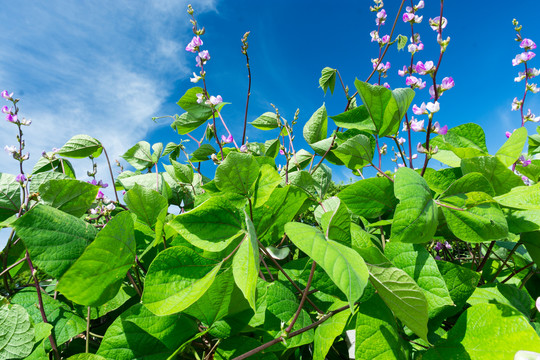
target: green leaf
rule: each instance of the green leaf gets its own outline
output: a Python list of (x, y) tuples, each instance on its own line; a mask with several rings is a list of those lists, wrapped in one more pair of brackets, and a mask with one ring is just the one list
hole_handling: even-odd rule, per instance
[(63, 179), (54, 180), (54, 179), (46, 182), (39, 187), (39, 193), (44, 203), (74, 216), (79, 217), (85, 214), (95, 200), (99, 190), (99, 187), (85, 182), (71, 179), (67, 180)]
[(447, 334), (447, 339), (442, 341), (425, 353), (422, 358), (426, 360), (439, 359), (513, 359), (516, 352), (522, 350), (540, 352), (540, 339), (528, 321), (516, 310), (506, 305), (485, 303), (473, 306), (465, 311), (459, 318), (454, 326)]
[(180, 135), (185, 135), (196, 129), (200, 126), (206, 122), (207, 118), (197, 118), (190, 114), (186, 112), (179, 116), (177, 115), (174, 116), (174, 120), (170, 125), (172, 129), (176, 131)]
[[(303, 149), (300, 149), (300, 150), (296, 152), (296, 156), (293, 156), (289, 162), (288, 166), (288, 170), (289, 174), (295, 171), (304, 169), (309, 163), (312, 159), (313, 155), (307, 151)], [(283, 177), (284, 175), (284, 168), (281, 173)]]
[(309, 172), (305, 171), (296, 171), (289, 174), (288, 179), (290, 185), (303, 191), (306, 195), (315, 200), (317, 199), (317, 185), (315, 181)]
[(95, 354), (89, 353), (80, 353), (69, 357), (68, 360), (105, 360), (107, 359), (103, 357)]
[[(280, 146), (280, 142), (279, 139), (274, 139), (272, 140), (267, 140), (264, 145), (265, 147), (264, 155), (273, 159), (275, 159), (279, 153)], [(297, 155), (298, 157), (298, 153), (297, 151)]]
[(367, 360), (376, 359), (407, 359), (401, 342), (397, 324), (392, 312), (381, 299), (378, 295), (374, 295), (367, 301), (359, 306), (356, 320), (355, 359), (363, 359)]
[(194, 175), (193, 169), (190, 165), (185, 165), (171, 159), (171, 165), (164, 165), (167, 172), (171, 177), (177, 180), (182, 183), (192, 184)]
[(503, 206), (517, 209), (528, 210), (540, 210), (540, 184), (536, 184), (531, 186), (521, 186), (513, 188), (511, 191), (505, 194), (498, 196), (494, 198), (499, 204)]
[(339, 145), (333, 152), (337, 158), (339, 158), (348, 168), (353, 170), (362, 168), (372, 162), (373, 156), (373, 152), (370, 139), (366, 135), (360, 134), (348, 139)]
[(149, 168), (153, 166), (155, 162), (152, 157), (150, 145), (147, 141), (140, 141), (135, 145), (125, 152), (121, 157), (127, 161), (131, 165), (136, 169), (141, 171)]
[(195, 321), (182, 314), (178, 314), (166, 316), (155, 316), (140, 304), (136, 304), (123, 313), (108, 327), (97, 353), (107, 359), (123, 360), (138, 359), (150, 359), (154, 360), (165, 359), (179, 346), (195, 334), (198, 330)]
[(3, 359), (24, 358), (32, 352), (34, 340), (34, 328), (25, 309), (21, 306), (17, 305), (4, 305), (0, 307), (0, 358)]
[(86, 248), (84, 252), (60, 279), (56, 289), (69, 299), (78, 304), (89, 306), (97, 306), (102, 305), (115, 297), (120, 288), (126, 273), (134, 263), (136, 253), (133, 229), (133, 220), (130, 213), (126, 211), (119, 214), (112, 218), (98, 234), (93, 242)]
[(251, 125), (260, 130), (272, 130), (277, 128), (278, 126), (278, 120), (277, 116), (275, 112), (266, 112), (257, 118), (252, 122), (250, 122)]
[(313, 179), (318, 196), (322, 199), (325, 198), (326, 193), (329, 187), (332, 182), (332, 169), (325, 164), (321, 163), (320, 165), (311, 175)]
[[(268, 285), (268, 289), (266, 295), (267, 311), (279, 320), (277, 325), (280, 326), (279, 330), (285, 329), (289, 325), (297, 310), (299, 305), (299, 301), (295, 294), (279, 281), (274, 281)], [(286, 345), (289, 348), (311, 343), (313, 341), (314, 331), (315, 330), (311, 329), (295, 337), (288, 339)], [(293, 326), (292, 332), (308, 326), (312, 324), (309, 314), (302, 308), (297, 320)], [(269, 316), (267, 313), (265, 324), (266, 329), (270, 329), (269, 322)]]
[(396, 208), (391, 229), (391, 241), (414, 243), (424, 243), (431, 240), (437, 228), (438, 223), (437, 216), (437, 208), (431, 196), (431, 192), (425, 180), (413, 170), (408, 168), (399, 168), (395, 176), (394, 189), (395, 195), (400, 201)]
[(427, 341), (428, 303), (422, 290), (407, 273), (400, 269), (393, 267), (372, 265), (368, 265), (370, 273), (370, 280), (380, 296), (386, 304), (400, 320), (416, 334), (421, 338)]
[(403, 35), (399, 34), (397, 38), (398, 43), (397, 47), (398, 51), (403, 49), (406, 45), (408, 40), (408, 37)]
[(199, 87), (193, 87), (195, 88), (188, 89), (184, 95), (180, 98), (177, 104), (194, 118), (198, 120), (206, 120), (212, 116), (212, 108), (204, 103), (204, 102), (200, 104), (197, 102), (197, 98), (196, 94), (204, 94), (204, 90)]
[(8, 174), (4, 173), (0, 173), (0, 221), (4, 221), (15, 214), (17, 214), (20, 208), (21, 204), (21, 200), (20, 196), (21, 188), (20, 184), (15, 180), (15, 176)]
[(445, 191), (453, 182), (462, 176), (461, 169), (459, 168), (449, 168), (436, 171), (431, 168), (426, 168), (426, 172), (424, 174), (424, 178), (428, 184), (431, 190), (437, 193), (441, 193)]
[(124, 200), (127, 206), (137, 217), (140, 220), (152, 228), (155, 225), (159, 215), (163, 210), (168, 208), (168, 203), (167, 199), (156, 191), (152, 189), (140, 186), (139, 184), (135, 184), (124, 196)]
[(522, 186), (523, 182), (519, 176), (515, 174), (509, 169), (499, 160), (495, 157), (491, 156), (483, 156), (471, 158), (461, 160), (461, 167), (464, 175), (473, 172), (478, 172), (485, 176), (492, 185), (496, 195), (501, 195), (506, 193), (516, 186)]
[(322, 215), (321, 220), (321, 226), (325, 233), (326, 238), (334, 240), (345, 245), (351, 245), (351, 234), (350, 230), (351, 222), (349, 213), (346, 206), (338, 199), (334, 198), (338, 201), (338, 206), (335, 210), (333, 209), (329, 210)]
[(282, 181), (282, 179), (278, 172), (271, 166), (267, 164), (263, 164), (259, 170), (259, 175), (256, 181), (253, 186), (253, 207), (258, 207), (265, 203), (269, 198), (274, 190)]
[(422, 289), (428, 304), (428, 313), (430, 318), (434, 317), (445, 307), (454, 305), (444, 280), (438, 269), (436, 262), (428, 251), (420, 245), (390, 242), (385, 246), (385, 254), (394, 265), (407, 273), (418, 285)]
[[(49, 323), (54, 327), (52, 332), (54, 335), (57, 345), (60, 346), (82, 332), (86, 329), (86, 321), (72, 312), (68, 306), (54, 299), (48, 295), (42, 292), (42, 299), (44, 307), (44, 311)], [(24, 307), (30, 316), (34, 324), (42, 323), (43, 319), (39, 308), (36, 304), (37, 296), (35, 288), (24, 288), (15, 294), (11, 300), (12, 303), (20, 305)], [(50, 346), (47, 339), (47, 345)]]
[(526, 317), (529, 318), (532, 310), (535, 305), (533, 300), (526, 290), (520, 289), (515, 285), (498, 283), (500, 284), (489, 284), (476, 288), (473, 294), (467, 299), (467, 303), (473, 306), (478, 304), (489, 303), (491, 304), (496, 303), (508, 305), (513, 307), (520, 312)]
[(336, 74), (337, 70), (329, 67), (325, 67), (321, 72), (321, 76), (319, 80), (320, 87), (322, 88), (325, 94), (326, 94), (327, 88), (328, 90), (329, 88), (332, 95), (334, 90), (336, 79)]
[(246, 196), (250, 194), (251, 187), (258, 177), (259, 173), (259, 165), (252, 155), (242, 153), (232, 152), (227, 157), (224, 162), (220, 164), (216, 170), (215, 183), (219, 190), (225, 192), (229, 192)]
[(303, 129), (303, 134), (304, 138), (308, 144), (312, 144), (322, 140), (327, 137), (327, 112), (324, 103), (320, 108), (316, 110), (308, 121), (305, 125)]
[(35, 265), (39, 268), (55, 278), (60, 278), (64, 273), (76, 260), (83, 252), (86, 247), (95, 237), (97, 232), (94, 227), (78, 218), (46, 205), (38, 204), (15, 222), (13, 226), (25, 244)]
[(253, 209), (253, 222), (260, 242), (266, 245), (274, 244), (283, 236), (284, 230), (284, 225), (293, 219), (302, 208), (308, 196), (302, 191), (287, 185), (285, 188), (276, 188), (268, 200), (262, 206)]
[(484, 155), (488, 155), (485, 139), (485, 135), (483, 129), (479, 125), (472, 123), (468, 123), (449, 129), (445, 135), (439, 135), (430, 140), (430, 146), (438, 146), (439, 152), (432, 157), (450, 166), (456, 167), (460, 165), (460, 159)]
[(235, 282), (244, 295), (252, 309), (256, 312), (255, 301), (257, 279), (259, 275), (259, 249), (257, 241), (257, 235), (253, 225), (249, 217), (245, 213), (245, 219), (247, 232), (239, 248), (233, 258), (232, 267)]
[[(314, 345), (313, 360), (325, 360), (327, 354), (337, 337), (342, 334), (351, 315), (351, 311), (341, 311), (331, 317), (326, 321), (318, 326), (315, 330), (314, 341)], [(346, 305), (346, 302), (337, 300), (327, 311), (332, 311), (338, 309)]]
[(331, 240), (327, 241), (322, 233), (314, 227), (299, 223), (289, 223), (285, 225), (285, 231), (290, 240), (301, 250), (320, 265), (346, 296), (352, 309), (356, 301), (361, 297), (368, 280), (368, 270), (361, 256), (356, 252), (350, 248)]
[(57, 153), (58, 155), (71, 158), (85, 158), (89, 156), (96, 158), (100, 155), (103, 149), (102, 144), (97, 140), (89, 136), (85, 135), (76, 135), (66, 142), (66, 143)]
[(533, 232), (529, 232), (521, 234), (520, 240), (524, 245), (527, 251), (538, 268), (540, 264), (540, 233), (536, 231)]
[(360, 106), (352, 109), (340, 114), (330, 117), (338, 127), (342, 127), (348, 129), (356, 129), (370, 132), (374, 132), (375, 128), (374, 124), (371, 120), (369, 113), (364, 105)]
[(394, 196), (394, 184), (388, 179), (381, 176), (358, 181), (342, 190), (337, 196), (341, 199), (354, 214), (368, 218), (376, 218), (393, 209), (397, 204), (397, 200)]
[(510, 137), (497, 152), (495, 156), (507, 167), (511, 166), (518, 159), (522, 152), (527, 139), (527, 130), (524, 126), (515, 130)]
[(159, 189), (159, 193), (168, 199), (172, 197), (172, 192), (171, 188), (165, 180), (164, 177), (167, 173), (146, 173), (146, 174), (130, 176), (117, 179), (121, 185), (124, 189), (129, 190), (133, 188), (137, 184), (145, 188), (156, 190)]
[(233, 241), (243, 235), (243, 218), (242, 213), (227, 200), (223, 197), (213, 197), (191, 211), (177, 216), (167, 224), (192, 244), (207, 251), (218, 252), (223, 250)]
[(182, 246), (169, 248), (159, 253), (150, 266), (146, 277), (142, 300), (143, 304), (151, 311), (158, 316), (168, 315), (180, 312), (187, 308), (201, 297), (212, 284), (222, 264), (202, 257), (192, 250)]
[(209, 156), (213, 154), (216, 154), (218, 152), (209, 144), (203, 144), (194, 151), (191, 155), (190, 161), (193, 162), (200, 162), (205, 161), (210, 159)]

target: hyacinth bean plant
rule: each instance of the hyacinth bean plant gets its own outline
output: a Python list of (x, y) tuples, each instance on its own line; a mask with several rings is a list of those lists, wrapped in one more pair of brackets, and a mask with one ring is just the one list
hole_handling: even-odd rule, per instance
[[(248, 115), (251, 80), (247, 32), (241, 40), (249, 78), (242, 135), (231, 133), (226, 122), (225, 97), (211, 92), (210, 51), (204, 48), (205, 29), (200, 27), (190, 5), (188, 11), (194, 35), (185, 49), (195, 57), (193, 84), (177, 101), (184, 113), (173, 116), (171, 126), (180, 136), (179, 143), (137, 143), (122, 156), (135, 171), (123, 170), (115, 177), (103, 143), (87, 135), (75, 135), (59, 149), (43, 153), (29, 170), (23, 129), (32, 123), (20, 116), (19, 98), (5, 90), (0, 94), (8, 103), (2, 109), (10, 128), (17, 127), (17, 145), (6, 145), (5, 150), (20, 166), (18, 175), (0, 174), (0, 222), (12, 232), (1, 254), (0, 359), (319, 359), (529, 359), (540, 353), (540, 280), (540, 158), (540, 133), (529, 134), (524, 124), (540, 121), (525, 105), (529, 95), (539, 90), (532, 81), (540, 72), (531, 66), (536, 44), (524, 36), (516, 19), (513, 23), (521, 51), (511, 62), (522, 70), (514, 80), (524, 82), (524, 93), (512, 102), (517, 127), (495, 154), (488, 154), (483, 129), (473, 122), (449, 128), (436, 120), (445, 107), (440, 97), (455, 84), (441, 64), (450, 42), (442, 0), (438, 14), (423, 14), (424, 1), (386, 11), (382, 0), (373, 1), (376, 29), (370, 33), (379, 50), (365, 81), (355, 80), (352, 95), (337, 69), (324, 67), (318, 84), (344, 104), (342, 113), (329, 117), (324, 104), (303, 124), (297, 111), (291, 122), (273, 105), (261, 116)], [(384, 57), (392, 47), (409, 51), (411, 60), (398, 71), (405, 82), (396, 88), (383, 81), (393, 68)], [(332, 170), (341, 166), (352, 170), (358, 179), (346, 185), (332, 183)], [(91, 160), (90, 182), (77, 180), (72, 162)], [(250, 125), (270, 135), (265, 142), (247, 142), (248, 117)], [(440, 48), (438, 59), (423, 59), (424, 40)], [(104, 154), (109, 166), (99, 177), (94, 159)], [(209, 178), (200, 171), (203, 161), (216, 168)], [(340, 100), (334, 92), (337, 79), (346, 96)], [(434, 31), (421, 40), (418, 30), (423, 26)], [(295, 138), (303, 137), (309, 148), (300, 150)], [(190, 153), (185, 144), (188, 136), (197, 145)], [(110, 183), (111, 199), (100, 191)], [(392, 11), (394, 20), (389, 33), (386, 24)], [(446, 165), (438, 171), (428, 166), (433, 163)], [(414, 100), (429, 93), (428, 103)], [(172, 204), (180, 208), (180, 214), (171, 213)], [(406, 35), (395, 35), (398, 25)]]

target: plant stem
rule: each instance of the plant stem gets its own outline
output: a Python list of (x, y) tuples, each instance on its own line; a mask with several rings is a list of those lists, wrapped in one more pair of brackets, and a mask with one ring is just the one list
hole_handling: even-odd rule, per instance
[(139, 288), (131, 275), (128, 270), (127, 275), (127, 276), (129, 280), (135, 289), (139, 296), (140, 297), (142, 297), (142, 293), (140, 289)]
[[(44, 323), (49, 323), (46, 316), (44, 308), (43, 301), (41, 293), (41, 289), (38, 281), (35, 275), (35, 270), (32, 263), (28, 250), (26, 250), (26, 255), (25, 257), (29, 266), (32, 278), (33, 278), (38, 300), (39, 309)], [(60, 359), (60, 355), (58, 351), (55, 339), (52, 332), (49, 336), (49, 340), (54, 353), (56, 359), (58, 360)]]
[(113, 173), (110, 161), (106, 150), (104, 146), (102, 144), (102, 148), (104, 153), (105, 154), (109, 169), (111, 177), (112, 184), (114, 189), (114, 193), (116, 198), (117, 203), (120, 203), (118, 196)]
[[(27, 260), (25, 259), (27, 258), (22, 258), (15, 263), (11, 265), (5, 269), (0, 273), (0, 277), (1, 276), (5, 274), (12, 269), (21, 263)], [(6, 289), (7, 291), (7, 286)]]
[(251, 89), (251, 82), (252, 80), (250, 68), (249, 57), (246, 49), (245, 53), (246, 59), (246, 64), (248, 72), (248, 89), (247, 94), (245, 111), (244, 124), (242, 140), (242, 145), (246, 144), (245, 143), (246, 133), (247, 123), (248, 109), (250, 97)]
[(528, 269), (528, 268), (533, 266), (534, 264), (534, 262), (532, 262), (519, 269), (514, 273), (510, 275), (502, 281), (500, 282), (503, 283), (503, 284), (510, 280), (510, 279), (522, 271)]
[(494, 281), (495, 280), (502, 270), (507, 264), (510, 259), (521, 244), (518, 242), (513, 248), (510, 252), (497, 271), (494, 277)]
[(495, 244), (495, 241), (492, 241), (489, 246), (481, 262), (478, 267), (477, 266), (476, 272), (480, 272), (482, 270), (486, 263)]
[(286, 333), (289, 333), (292, 329), (299, 316), (304, 304), (307, 297), (307, 293), (309, 292), (309, 288), (311, 287), (311, 284), (316, 266), (316, 262), (314, 261), (313, 261), (311, 269), (307, 283), (305, 288), (302, 294), (302, 297), (298, 308), (291, 322), (287, 328), (285, 330)]
[(85, 352), (88, 353), (89, 351), (89, 342), (90, 324), (90, 312), (91, 308), (89, 305), (87, 308), (87, 316), (86, 337)]

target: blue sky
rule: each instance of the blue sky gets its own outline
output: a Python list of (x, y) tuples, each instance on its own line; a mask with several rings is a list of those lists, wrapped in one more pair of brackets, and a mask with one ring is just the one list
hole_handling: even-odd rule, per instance
[[(175, 103), (191, 85), (189, 77), (195, 69), (194, 55), (183, 50), (193, 35), (185, 10), (188, 2), (171, 0), (70, 1), (50, 0), (46, 2), (20, 0), (10, 3), (2, 20), (0, 86), (20, 97), (21, 116), (32, 119), (32, 126), (24, 132), (31, 159), (25, 167), (28, 172), (43, 150), (59, 147), (73, 135), (84, 133), (95, 137), (103, 143), (114, 159), (138, 141), (160, 142), (179, 141), (179, 136), (172, 131), (167, 120), (151, 121), (152, 116), (172, 115), (183, 112)], [(302, 126), (316, 109), (325, 103), (331, 116), (342, 112), (347, 103), (338, 85), (333, 96), (317, 88), (322, 67), (329, 66), (339, 70), (346, 84), (353, 88), (354, 78), (365, 80), (372, 69), (370, 59), (377, 56), (378, 46), (370, 42), (369, 32), (375, 29), (374, 14), (369, 11), (370, 1), (341, 1), (331, 4), (327, 1), (233, 1), (205, 0), (193, 2), (198, 22), (206, 28), (204, 48), (209, 50), (212, 58), (206, 66), (209, 92), (231, 103), (224, 110), (223, 115), (236, 138), (241, 138), (247, 80), (244, 58), (240, 51), (240, 40), (245, 31), (251, 31), (249, 52), (253, 79), (249, 121), (272, 109), (270, 103), (275, 104), (285, 118), (292, 119), (296, 109), (300, 108), (300, 120), (296, 132), (298, 141), (302, 136)], [(441, 110), (435, 119), (450, 127), (469, 122), (478, 122), (486, 129), (489, 150), (494, 153), (505, 140), (504, 132), (520, 126), (519, 113), (509, 111), (512, 98), (523, 95), (523, 83), (515, 84), (513, 79), (522, 68), (512, 67), (511, 60), (520, 50), (514, 39), (512, 19), (517, 18), (524, 27), (522, 34), (540, 44), (540, 28), (536, 25), (540, 4), (535, 0), (525, 0), (517, 2), (497, 1), (445, 1), (445, 15), (449, 22), (443, 34), (452, 38), (439, 71), (439, 77), (453, 76), (456, 86), (441, 98)], [(435, 33), (428, 26), (427, 19), (438, 15), (440, 1), (426, 0), (426, 8), (420, 11), (425, 20), (417, 27), (426, 49), (415, 56), (415, 60), (435, 60), (438, 55)], [(392, 65), (388, 82), (394, 87), (405, 87), (404, 78), (397, 76), (397, 70), (410, 61), (409, 53), (391, 48), (386, 58)], [(0, 135), (1, 144), (15, 145), (15, 127), (4, 121)], [(389, 33), (399, 1), (386, 1), (388, 19), (380, 34)], [(4, 152), (0, 157), (0, 172), (17, 173), (17, 164)], [(540, 95), (528, 97), (527, 105), (540, 116)], [(81, 178), (90, 168), (90, 161), (79, 160), (74, 163)], [(248, 127), (249, 141), (264, 140), (265, 133)], [(410, 28), (400, 20), (394, 34), (409, 34)], [(427, 89), (418, 92), (414, 102), (430, 101)], [(335, 173), (335, 180), (348, 180), (349, 172)], [(531, 60), (531, 66), (540, 67), (539, 58)], [(109, 179), (101, 163), (101, 178)], [(300, 141), (296, 146), (297, 150), (308, 145)], [(417, 134), (413, 146), (422, 139)], [(530, 133), (536, 126), (528, 126)]]

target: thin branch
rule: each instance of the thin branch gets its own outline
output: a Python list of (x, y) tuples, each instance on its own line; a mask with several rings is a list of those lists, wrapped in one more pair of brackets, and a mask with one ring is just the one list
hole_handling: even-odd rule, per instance
[(285, 332), (288, 333), (291, 331), (299, 316), (304, 304), (307, 297), (307, 294), (309, 291), (315, 270), (316, 266), (316, 262), (314, 261), (313, 261), (311, 269), (307, 283), (305, 288), (302, 294), (302, 297), (298, 308), (291, 322), (287, 328), (286, 328)]

